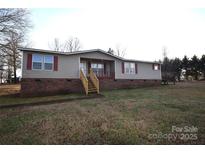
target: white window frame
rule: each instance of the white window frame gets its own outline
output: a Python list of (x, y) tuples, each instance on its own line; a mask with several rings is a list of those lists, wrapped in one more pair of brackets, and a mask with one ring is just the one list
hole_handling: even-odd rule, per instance
[[(40, 70), (38, 71), (42, 70), (49, 71), (53, 71), (54, 69), (54, 56), (52, 55), (48, 55), (36, 54), (32, 54), (32, 70)], [(33, 62), (34, 56), (41, 56), (42, 58), (42, 63), (41, 61), (42, 66), (41, 69), (37, 69), (33, 68), (33, 64), (34, 60)], [(45, 61), (45, 57), (47, 56), (51, 56), (52, 58), (52, 69), (51, 70), (45, 69), (45, 65), (44, 67)]]
[[(104, 67), (103, 63), (95, 63), (91, 63), (91, 68), (104, 69)], [(97, 67), (92, 67), (93, 64), (95, 64)], [(101, 65), (103, 67), (101, 68), (100, 68), (97, 66)]]
[[(124, 70), (125, 74), (135, 74), (135, 68), (136, 70), (135, 66), (135, 63), (131, 62), (124, 62)], [(131, 69), (131, 65), (132, 63), (134, 67), (134, 71), (132, 73)], [(126, 70), (126, 65), (128, 65), (128, 73)]]
[[(43, 70), (43, 68), (44, 56), (40, 54), (32, 54), (32, 70)], [(41, 69), (36, 69), (33, 67), (34, 57), (35, 56), (41, 56), (42, 57), (42, 61), (41, 62), (42, 66)], [(40, 63), (40, 62), (39, 61), (39, 63)]]
[(154, 69), (152, 70), (157, 71), (159, 70), (159, 68), (158, 64), (154, 64)]
[[(43, 70), (48, 71), (53, 71), (54, 69), (54, 56), (52, 55), (43, 55)], [(52, 58), (52, 69), (51, 70), (45, 69), (45, 60), (46, 56), (51, 56)]]

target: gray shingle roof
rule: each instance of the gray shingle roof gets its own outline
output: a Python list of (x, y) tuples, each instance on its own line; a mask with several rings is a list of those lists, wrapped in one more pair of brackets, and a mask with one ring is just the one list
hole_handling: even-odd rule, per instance
[(83, 54), (93, 52), (100, 52), (104, 54), (108, 55), (121, 60), (124, 61), (136, 62), (149, 63), (155, 63), (160, 64), (159, 62), (145, 61), (140, 60), (128, 59), (123, 58), (109, 53), (101, 49), (97, 49), (83, 50), (71, 52), (61, 52), (50, 50), (39, 49), (31, 48), (19, 48), (18, 50), (27, 52), (31, 51), (33, 52), (48, 53), (54, 54), (65, 55), (69, 56), (70, 55)]

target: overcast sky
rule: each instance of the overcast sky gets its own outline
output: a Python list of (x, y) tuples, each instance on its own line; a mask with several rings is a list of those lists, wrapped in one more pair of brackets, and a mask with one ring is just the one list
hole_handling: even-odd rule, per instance
[[(157, 60), (162, 58), (162, 50), (163, 46), (167, 47), (169, 58), (178, 57), (182, 58), (185, 54), (190, 57), (194, 55), (200, 56), (205, 53), (205, 9), (200, 9), (197, 7), (203, 7), (202, 0), (170, 0), (172, 1), (158, 0), (153, 1), (151, 0), (136, 1), (130, 0), (103, 0), (99, 1), (95, 0), (61, 0), (53, 1), (49, 0), (39, 1), (34, 1), (31, 3), (27, 0), (6, 0), (4, 3), (0, 2), (1, 6), (8, 4), (12, 6), (17, 4), (17, 7), (42, 7), (38, 9), (30, 9), (32, 14), (32, 19), (34, 26), (29, 35), (29, 39), (33, 42), (33, 47), (38, 48), (48, 49), (48, 43), (56, 37), (63, 41), (71, 36), (78, 37), (82, 44), (82, 49), (87, 49), (100, 48), (107, 51), (109, 47), (114, 49), (118, 45), (126, 49), (126, 53), (125, 58), (144, 60)], [(62, 7), (55, 9), (43, 8), (45, 7)]]
[(162, 56), (162, 50), (163, 46), (167, 47), (169, 57), (183, 57), (185, 54), (189, 56), (196, 55), (201, 56), (205, 51), (205, 9), (181, 9), (177, 8), (173, 9), (148, 9), (144, 8), (140, 9), (136, 9), (132, 8), (128, 9), (114, 9), (116, 8), (105, 9), (101, 8), (93, 9), (80, 8), (78, 9), (31, 9), (34, 27), (29, 37), (33, 43), (33, 47), (38, 48), (48, 49), (48, 42), (50, 42), (56, 37), (63, 41), (71, 36), (78, 37), (82, 44), (82, 49), (87, 49), (100, 48), (107, 51), (109, 47), (115, 49), (117, 45), (126, 48), (126, 58), (132, 58), (144, 60), (159, 60)]

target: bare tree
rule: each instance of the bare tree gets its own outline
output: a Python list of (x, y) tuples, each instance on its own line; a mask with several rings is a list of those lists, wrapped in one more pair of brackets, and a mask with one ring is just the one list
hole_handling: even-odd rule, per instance
[(24, 34), (22, 33), (19, 34), (14, 32), (10, 32), (10, 36), (8, 40), (9, 44), (8, 42), (7, 48), (7, 52), (8, 66), (11, 66), (9, 67), (13, 70), (14, 80), (15, 84), (17, 80), (17, 77), (16, 72), (19, 67), (20, 69), (21, 61), (21, 54), (18, 50), (18, 47), (21, 47), (23, 42), (24, 42)]
[(29, 21), (29, 11), (26, 9), (15, 9), (11, 8), (7, 9), (6, 8), (2, 8), (1, 10), (0, 8), (0, 45), (2, 45), (4, 41), (5, 37), (7, 37), (11, 30), (17, 33), (21, 32), (25, 32), (31, 25)]
[(0, 9), (0, 58), (1, 68), (4, 72), (6, 69), (8, 76), (8, 78), (11, 78), (12, 74), (14, 74), (14, 79), (16, 82), (16, 70), (19, 68), (20, 64), (20, 54), (17, 48), (22, 45), (22, 44), (25, 40), (26, 36), (26, 33), (29, 28), (31, 28), (31, 25), (29, 21), (29, 11), (26, 9)]
[(63, 52), (63, 46), (64, 46), (61, 42), (60, 44), (60, 40), (58, 38), (54, 38), (53, 42), (49, 43), (48, 44), (49, 48), (52, 50), (60, 52)]
[(116, 45), (116, 49), (114, 50), (110, 48), (109, 47), (108, 53), (119, 56), (120, 57), (124, 57), (125, 55), (126, 49), (121, 47), (120, 45)]
[(116, 55), (122, 57), (126, 56), (125, 55), (126, 49), (121, 47), (119, 44), (117, 45), (116, 46)]
[(0, 62), (0, 84), (2, 84), (3, 74), (3, 65), (1, 61)]
[(164, 46), (163, 45), (162, 50), (163, 59), (167, 57), (167, 48), (168, 47)]
[(74, 37), (71, 37), (65, 41), (62, 44), (58, 38), (55, 38), (53, 42), (48, 44), (50, 49), (55, 51), (66, 52), (71, 52), (78, 51), (81, 47), (80, 40), (78, 38)]
[(80, 40), (76, 37), (70, 37), (69, 39), (65, 41), (64, 48), (65, 52), (71, 52), (78, 51), (81, 47)]

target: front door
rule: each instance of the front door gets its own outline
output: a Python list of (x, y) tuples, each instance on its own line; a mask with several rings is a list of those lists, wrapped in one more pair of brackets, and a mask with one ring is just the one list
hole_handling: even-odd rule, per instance
[(83, 72), (86, 77), (87, 75), (87, 66), (86, 62), (81, 62), (80, 64), (80, 68)]

